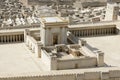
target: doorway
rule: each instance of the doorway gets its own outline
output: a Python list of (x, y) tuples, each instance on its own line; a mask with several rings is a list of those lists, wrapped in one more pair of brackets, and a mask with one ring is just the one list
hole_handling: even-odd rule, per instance
[(53, 45), (54, 45), (58, 44), (58, 34), (53, 34)]

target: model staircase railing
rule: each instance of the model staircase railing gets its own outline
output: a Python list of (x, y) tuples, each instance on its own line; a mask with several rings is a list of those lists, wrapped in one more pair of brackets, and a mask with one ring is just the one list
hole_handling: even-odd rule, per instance
[(71, 42), (75, 44), (78, 43), (78, 38), (73, 35), (69, 30), (67, 33), (67, 37)]

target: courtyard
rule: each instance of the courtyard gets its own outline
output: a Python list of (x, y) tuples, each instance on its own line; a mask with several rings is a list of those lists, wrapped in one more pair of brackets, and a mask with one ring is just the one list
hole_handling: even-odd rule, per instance
[(95, 48), (99, 49), (105, 53), (105, 64), (108, 66), (116, 67), (116, 66), (120, 67), (120, 35), (111, 35), (113, 36), (108, 36), (94, 37), (87, 37), (82, 39), (86, 40), (89, 45), (94, 49), (97, 49)]
[(41, 65), (44, 66), (41, 62), (40, 59), (36, 58), (32, 52), (31, 54), (31, 50), (30, 52), (24, 43), (15, 43), (13, 44), (1, 44), (0, 47), (0, 73), (20, 73), (35, 72), (41, 72), (43, 70), (41, 66)]

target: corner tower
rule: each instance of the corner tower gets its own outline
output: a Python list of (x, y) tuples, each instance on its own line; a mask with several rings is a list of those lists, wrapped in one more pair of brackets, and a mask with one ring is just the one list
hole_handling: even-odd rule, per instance
[(44, 46), (52, 46), (58, 44), (66, 44), (67, 42), (67, 34), (68, 22), (62, 18), (60, 17), (42, 17), (41, 20), (41, 33), (40, 31), (41, 37), (41, 41)]
[(105, 19), (107, 21), (111, 21), (118, 20), (119, 8), (118, 2), (119, 4), (120, 2), (120, 0), (107, 0), (107, 5)]

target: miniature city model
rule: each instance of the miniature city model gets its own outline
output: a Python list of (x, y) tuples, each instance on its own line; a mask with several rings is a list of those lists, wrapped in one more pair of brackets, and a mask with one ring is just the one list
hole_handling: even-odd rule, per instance
[[(97, 1), (71, 0), (2, 0), (0, 3), (0, 43), (0, 80), (120, 80), (120, 45), (119, 41), (120, 37), (120, 20), (119, 22), (120, 17), (119, 12), (120, 6), (120, 0)], [(101, 5), (100, 4), (95, 7), (94, 3), (105, 3)], [(85, 7), (88, 6), (90, 7)]]

